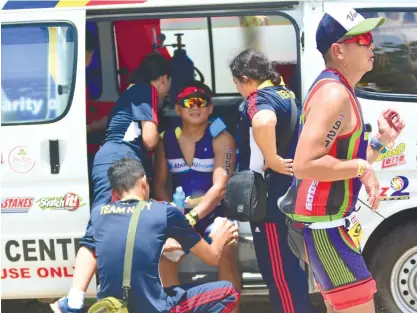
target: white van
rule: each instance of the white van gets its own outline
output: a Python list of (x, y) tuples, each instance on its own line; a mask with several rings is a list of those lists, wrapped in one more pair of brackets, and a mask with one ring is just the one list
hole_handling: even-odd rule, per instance
[[(365, 259), (378, 284), (377, 312), (392, 313), (417, 313), (417, 3), (413, 0), (388, 1), (384, 0), (346, 2), (342, 1), (224, 0), (119, 0), (110, 1), (90, 0), (16, 1), (8, 0), (0, 13), (1, 29), (1, 194), (2, 278), (1, 299), (57, 298), (66, 294), (70, 287), (76, 251), (90, 215), (90, 197), (87, 164), (86, 115), (108, 110), (125, 87), (127, 74), (136, 66), (136, 56), (152, 48), (154, 29), (166, 35), (165, 44), (175, 44), (179, 32), (188, 55), (196, 67), (196, 77), (210, 86), (214, 92), (215, 115), (222, 117), (233, 135), (238, 121), (238, 107), (242, 100), (233, 83), (228, 64), (235, 55), (250, 44), (258, 47), (272, 60), (280, 63), (278, 68), (287, 84), (301, 100), (325, 64), (315, 46), (315, 30), (324, 11), (350, 6), (367, 16), (385, 16), (387, 23), (373, 33), (377, 45), (374, 70), (366, 75), (356, 87), (370, 135), (377, 131), (377, 117), (384, 108), (395, 107), (408, 124), (402, 134), (374, 164), (380, 182), (383, 201), (375, 214), (367, 208), (366, 194), (362, 191), (358, 209), (364, 232), (362, 244)], [(241, 222), (239, 256), (244, 285), (243, 294), (264, 294), (266, 289), (259, 276), (249, 226)], [(181, 268), (184, 277), (203, 275), (209, 280), (215, 269), (206, 267), (194, 258), (188, 257)], [(85, 69), (85, 28), (92, 30), (99, 43), (90, 69)], [(167, 127), (176, 114), (167, 102), (160, 106), (161, 127)], [(93, 279), (87, 296), (95, 297), (96, 283)], [(86, 88), (88, 88), (90, 106), (86, 109)], [(172, 55), (175, 47), (167, 46), (167, 51)], [(315, 292), (312, 279), (311, 291)]]

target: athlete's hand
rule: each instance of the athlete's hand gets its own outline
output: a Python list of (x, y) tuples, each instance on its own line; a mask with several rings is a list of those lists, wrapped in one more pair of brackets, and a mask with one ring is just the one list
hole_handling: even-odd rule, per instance
[(368, 173), (364, 176), (361, 179), (361, 183), (362, 182), (369, 197), (369, 201), (372, 211), (377, 211), (375, 210), (379, 207), (380, 199), (380, 190), (379, 183), (376, 177), (374, 170), (370, 168)]
[(163, 247), (163, 252), (172, 252), (178, 250), (182, 250), (182, 248), (180, 244), (174, 239), (172, 238), (168, 238), (166, 241), (164, 246)]
[(395, 141), (398, 137), (405, 126), (405, 124), (396, 110), (391, 109), (387, 109), (382, 112), (378, 119), (378, 126), (381, 144), (382, 143), (385, 145)]
[(234, 223), (226, 218), (217, 217), (214, 222), (214, 224), (211, 232), (209, 236), (213, 241), (221, 239), (222, 240), (224, 240), (224, 244), (228, 244), (230, 242), (234, 240), (238, 240), (238, 228), (235, 223)]
[(264, 171), (269, 168), (275, 172), (286, 175), (293, 176), (293, 160), (291, 159), (284, 159), (278, 155), (276, 155), (274, 159), (268, 163), (265, 159), (265, 164), (263, 169)]

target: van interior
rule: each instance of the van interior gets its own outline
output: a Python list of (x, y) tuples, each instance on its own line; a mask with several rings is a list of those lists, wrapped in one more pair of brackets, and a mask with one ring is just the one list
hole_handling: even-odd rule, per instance
[[(283, 78), (286, 85), (299, 96), (301, 91), (298, 62), (299, 56), (298, 41), (299, 35), (296, 26), (288, 15), (278, 12), (273, 15), (192, 17), (148, 19), (131, 18), (91, 21), (87, 22), (86, 28), (97, 37), (98, 45), (90, 65), (86, 70), (86, 84), (89, 96), (88, 103), (89, 113), (94, 120), (108, 114), (119, 96), (128, 86), (128, 78), (147, 54), (157, 51), (172, 61), (173, 68), (171, 94), (175, 93), (176, 80), (181, 78), (185, 71), (191, 71), (194, 79), (204, 82), (212, 89), (214, 106), (213, 119), (220, 117), (227, 126), (227, 130), (237, 139), (237, 127), (240, 117), (239, 108), (243, 101), (234, 84), (229, 68), (229, 64), (235, 56), (246, 48), (253, 47), (262, 51), (272, 61), (277, 63), (277, 69)], [(259, 273), (253, 276), (249, 273), (258, 273), (252, 242), (243, 240), (239, 247), (239, 257), (242, 272), (246, 272), (245, 283), (252, 282), (255, 290), (261, 280)], [(174, 104), (169, 94), (159, 105), (159, 126), (161, 132), (180, 123), (174, 109)], [(215, 269), (210, 269), (195, 259), (187, 260), (188, 256), (180, 266), (182, 280), (196, 279), (196, 273), (205, 273), (203, 280), (210, 280), (215, 273)], [(104, 136), (104, 132), (93, 137), (88, 136), (88, 142), (100, 143)], [(245, 231), (250, 235), (250, 228)], [(246, 248), (240, 248), (246, 244)]]

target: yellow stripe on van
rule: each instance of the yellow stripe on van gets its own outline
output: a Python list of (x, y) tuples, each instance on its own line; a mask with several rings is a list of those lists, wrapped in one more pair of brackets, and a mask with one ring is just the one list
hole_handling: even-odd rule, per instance
[(49, 73), (53, 78), (56, 83), (57, 73), (57, 67), (56, 69), (57, 61), (57, 44), (56, 39), (57, 35), (56, 32), (57, 28), (55, 27), (48, 27), (49, 33), (49, 56), (48, 60), (49, 64)]
[(57, 3), (56, 7), (73, 7), (82, 6), (86, 6), (89, 1), (90, 3), (90, 0), (61, 0)]

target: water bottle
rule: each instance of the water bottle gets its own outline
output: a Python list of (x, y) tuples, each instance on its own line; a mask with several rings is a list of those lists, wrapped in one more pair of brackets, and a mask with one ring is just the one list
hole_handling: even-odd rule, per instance
[(178, 186), (176, 189), (176, 191), (173, 196), (173, 201), (177, 208), (184, 214), (185, 200), (185, 193), (183, 190), (182, 186)]

